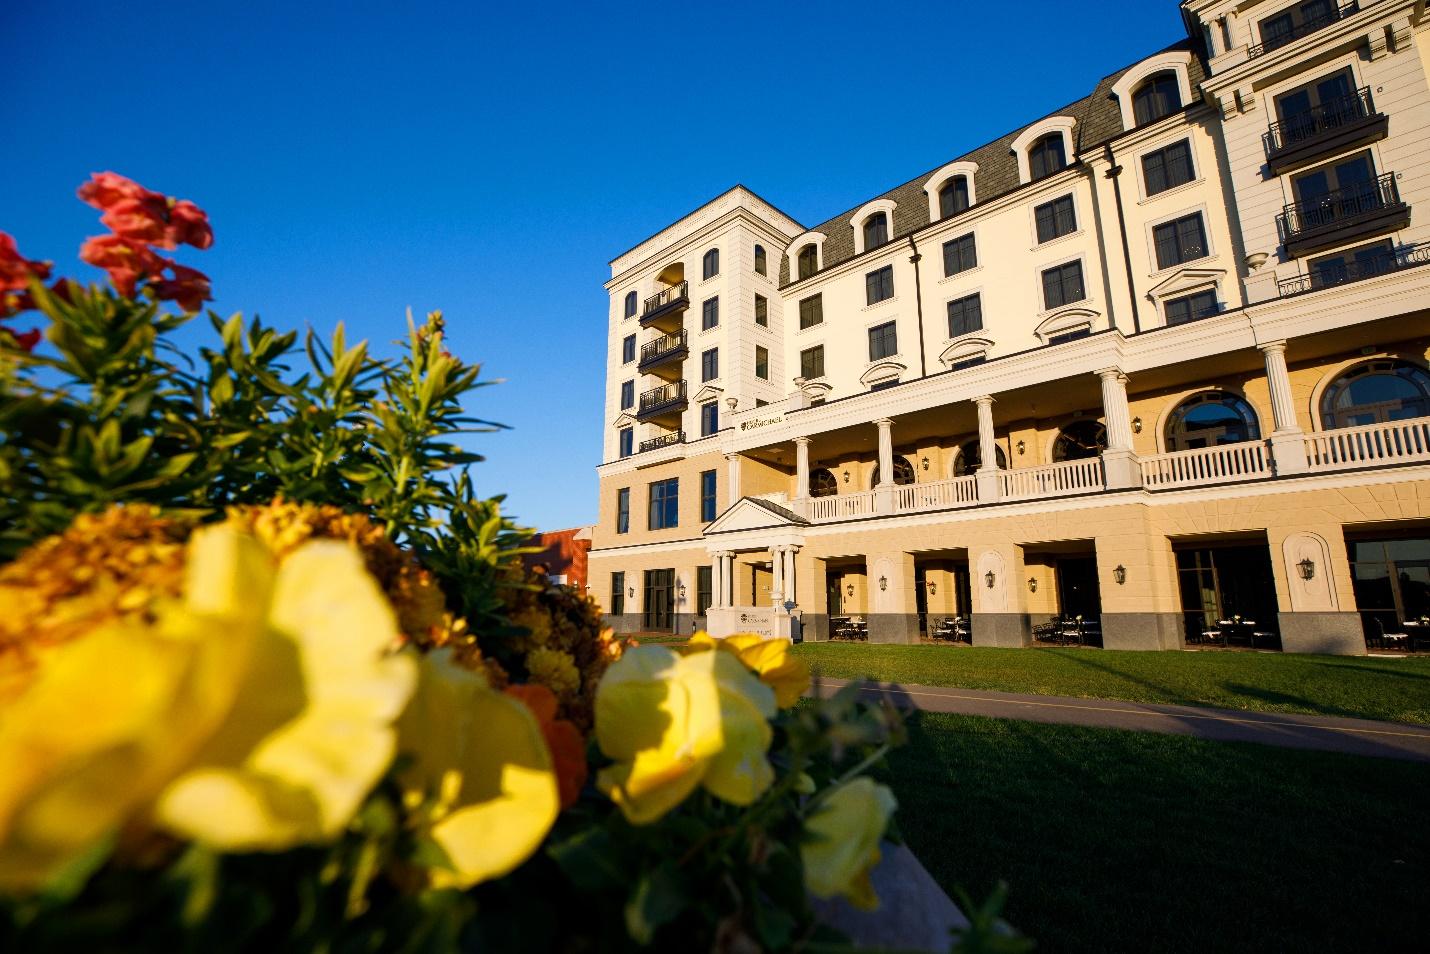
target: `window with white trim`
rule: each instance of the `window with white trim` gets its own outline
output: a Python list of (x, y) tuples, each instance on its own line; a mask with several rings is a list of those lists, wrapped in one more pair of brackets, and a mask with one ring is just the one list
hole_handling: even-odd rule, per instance
[(947, 308), (949, 337), (954, 338), (982, 330), (981, 296), (978, 292), (949, 302)]
[(977, 258), (976, 245), (974, 233), (969, 234), (947, 241), (943, 246), (943, 260), (946, 277), (974, 268), (978, 265)]

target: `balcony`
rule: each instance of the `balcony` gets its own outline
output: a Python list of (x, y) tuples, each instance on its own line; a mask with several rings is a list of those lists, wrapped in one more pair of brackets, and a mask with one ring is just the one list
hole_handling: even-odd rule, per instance
[(1271, 457), (1264, 442), (1258, 440), (1144, 456), (1140, 460), (1143, 486), (1152, 491), (1202, 485), (1231, 483), (1272, 477)]
[(1277, 175), (1319, 159), (1383, 139), (1387, 134), (1388, 120), (1385, 115), (1376, 111), (1369, 87), (1365, 87), (1352, 94), (1323, 103), (1306, 112), (1289, 116), (1271, 125), (1263, 137), (1269, 166), (1273, 174)]
[(1423, 265), (1430, 264), (1430, 243), (1421, 243), (1417, 245), (1402, 247), (1368, 259), (1345, 262), (1333, 268), (1323, 267), (1310, 274), (1278, 282), (1278, 297), (1288, 297), (1355, 282)]
[(681, 315), (689, 307), (688, 281), (680, 281), (645, 300), (640, 320), (641, 327), (654, 327), (669, 333), (677, 331), (681, 325)]
[(1285, 30), (1279, 31), (1268, 37), (1263, 34), (1263, 42), (1248, 49), (1248, 59), (1254, 59), (1286, 46), (1297, 40), (1310, 35), (1346, 18), (1359, 11), (1358, 0), (1348, 0), (1317, 17), (1304, 19)]
[(681, 371), (681, 364), (688, 356), (688, 334), (683, 328), (673, 334), (664, 335), (642, 345), (638, 367), (639, 373), (653, 373), (671, 380), (679, 379)]
[(687, 386), (683, 379), (660, 386), (640, 394), (637, 416), (638, 421), (660, 423), (671, 422), (671, 426), (676, 426), (688, 405)]
[(1316, 432), (1305, 437), (1305, 448), (1309, 468), (1314, 471), (1329, 471), (1430, 462), (1430, 418), (1416, 418), (1407, 420), (1387, 422)]
[(639, 452), (644, 453), (683, 443), (685, 438), (684, 430), (677, 430), (641, 442), (639, 446)]
[(1404, 228), (1409, 222), (1409, 207), (1400, 199), (1394, 173), (1385, 173), (1374, 181), (1342, 188), (1315, 199), (1287, 205), (1277, 218), (1278, 227), (1289, 257), (1296, 257)]

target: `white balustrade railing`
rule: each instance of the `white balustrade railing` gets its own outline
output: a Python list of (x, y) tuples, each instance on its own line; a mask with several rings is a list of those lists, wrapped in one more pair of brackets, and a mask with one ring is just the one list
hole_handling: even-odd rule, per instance
[(1332, 470), (1400, 463), (1430, 462), (1430, 418), (1415, 419), (1349, 427), (1312, 433), (1305, 438), (1305, 447), (1308, 464), (1311, 470)]
[(1004, 499), (1020, 499), (1100, 491), (1105, 487), (1100, 457), (1081, 460), (1068, 461), (1035, 467), (999, 471), (1001, 491)]
[(913, 512), (944, 509), (977, 504), (976, 478), (971, 475), (939, 481), (898, 486), (895, 491), (895, 511), (900, 512)]
[(1259, 440), (1145, 456), (1140, 461), (1144, 487), (1154, 490), (1195, 485), (1215, 484), (1272, 477), (1271, 461), (1265, 442)]
[(874, 515), (875, 511), (875, 493), (870, 491), (856, 493), (810, 498), (808, 502), (808, 519), (812, 521), (826, 521)]

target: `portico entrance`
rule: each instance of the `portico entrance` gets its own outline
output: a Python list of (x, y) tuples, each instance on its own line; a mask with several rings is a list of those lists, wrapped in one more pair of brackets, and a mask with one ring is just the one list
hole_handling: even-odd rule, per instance
[(743, 497), (706, 528), (705, 535), (712, 566), (713, 592), (706, 625), (711, 636), (722, 637), (745, 632), (800, 640), (800, 610), (798, 603), (797, 555), (804, 546), (802, 528), (809, 525), (804, 519), (767, 500)]

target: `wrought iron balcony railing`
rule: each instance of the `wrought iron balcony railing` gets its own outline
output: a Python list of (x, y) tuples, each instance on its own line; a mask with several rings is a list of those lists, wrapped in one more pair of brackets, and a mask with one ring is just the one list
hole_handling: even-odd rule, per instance
[(1354, 282), (1409, 268), (1430, 264), (1430, 242), (1393, 250), (1386, 249), (1385, 254), (1329, 266), (1324, 264), (1310, 274), (1278, 282), (1278, 295), (1284, 298), (1308, 292)]
[(1344, 19), (1357, 12), (1359, 8), (1358, 0), (1348, 0), (1332, 7), (1327, 12), (1317, 16), (1304, 19), (1294, 25), (1288, 30), (1268, 36), (1263, 35), (1263, 42), (1248, 49), (1248, 58), (1256, 58), (1280, 48)]
[(1373, 181), (1350, 186), (1330, 192), (1320, 197), (1287, 205), (1277, 217), (1284, 239), (1292, 240), (1307, 233), (1369, 217), (1401, 204), (1394, 173), (1385, 173)]
[(678, 430), (643, 441), (639, 446), (639, 452), (643, 453), (678, 444), (685, 443), (685, 435), (683, 430)]
[(666, 307), (672, 303), (688, 297), (688, 281), (681, 281), (646, 299), (643, 308), (643, 315), (647, 316)]
[(645, 365), (669, 355), (687, 348), (687, 331), (683, 329), (672, 334), (667, 334), (652, 340), (642, 345), (640, 355), (640, 365)]
[(1264, 137), (1267, 153), (1271, 154), (1374, 115), (1375, 109), (1369, 87), (1364, 87), (1355, 92), (1320, 104), (1305, 112), (1289, 116), (1276, 123), (1272, 123)]
[(644, 414), (666, 405), (686, 401), (687, 386), (685, 381), (681, 380), (663, 385), (642, 393), (639, 400), (639, 413)]

